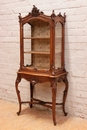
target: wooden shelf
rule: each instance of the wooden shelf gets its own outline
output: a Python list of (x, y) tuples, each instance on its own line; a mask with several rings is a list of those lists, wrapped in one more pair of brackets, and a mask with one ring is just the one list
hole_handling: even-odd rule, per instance
[(23, 53), (32, 54), (50, 54), (50, 52), (47, 52), (43, 51), (45, 52), (39, 51), (28, 51), (30, 52), (25, 52)]
[[(38, 51), (27, 51), (29, 52), (25, 52), (23, 53), (30, 54), (50, 54), (50, 52), (46, 52)], [(58, 52), (56, 52), (56, 54), (60, 54), (62, 52), (60, 51)]]
[(45, 70), (49, 70), (49, 67), (36, 66), (31, 66), (33, 65), (29, 66), (23, 66), (27, 68), (33, 69), (36, 68), (34, 69)]
[[(46, 39), (50, 39), (50, 37), (25, 37), (22, 39), (33, 39), (37, 40)], [(62, 36), (57, 36), (54, 38), (58, 39), (62, 38)]]
[(39, 40), (44, 39), (49, 40), (51, 38), (49, 37), (25, 37), (22, 39), (28, 39)]

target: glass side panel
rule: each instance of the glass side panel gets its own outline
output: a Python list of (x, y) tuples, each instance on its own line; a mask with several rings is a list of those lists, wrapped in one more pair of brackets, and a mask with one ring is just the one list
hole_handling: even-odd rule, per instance
[(61, 61), (62, 47), (62, 26), (60, 22), (58, 22), (57, 24), (56, 22), (55, 31), (55, 66), (56, 70), (57, 68), (61, 68)]
[(31, 39), (29, 39), (27, 38), (31, 36), (31, 27), (27, 22), (26, 25), (25, 23), (23, 27), (24, 33), (23, 31), (24, 40), (23, 38), (24, 48), (24, 66), (28, 66), (31, 65), (31, 54), (28, 52), (31, 51)]
[(41, 20), (35, 20), (31, 21), (29, 23), (25, 24), (23, 28), (24, 32), (24, 36), (23, 40), (24, 46), (24, 66), (31, 67), (29, 68), (45, 69), (49, 69), (50, 67), (50, 28), (49, 23), (45, 22), (44, 22)]

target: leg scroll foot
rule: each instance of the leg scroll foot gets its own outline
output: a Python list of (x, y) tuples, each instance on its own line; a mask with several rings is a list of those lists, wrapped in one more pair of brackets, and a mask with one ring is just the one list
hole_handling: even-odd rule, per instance
[(67, 116), (69, 114), (65, 112), (64, 115)]
[(20, 114), (20, 112), (17, 112), (18, 117)]

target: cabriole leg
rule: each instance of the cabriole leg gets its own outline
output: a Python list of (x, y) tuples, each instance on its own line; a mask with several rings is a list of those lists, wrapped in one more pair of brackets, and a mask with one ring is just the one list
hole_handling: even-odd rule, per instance
[(67, 114), (65, 111), (65, 103), (67, 95), (68, 89), (68, 81), (66, 75), (63, 81), (65, 84), (65, 88), (63, 96), (63, 110), (65, 117)]
[(19, 112), (18, 110), (17, 114), (20, 115), (21, 109), (21, 102), (20, 91), (18, 89), (18, 85), (21, 80), (20, 76), (18, 75), (17, 74), (17, 78), (15, 82), (15, 86), (18, 99), (19, 103)]
[(56, 110), (55, 112), (56, 104), (56, 96), (57, 86), (57, 82), (54, 78), (54, 81), (53, 79), (51, 83), (52, 91), (52, 113), (54, 125), (56, 125)]

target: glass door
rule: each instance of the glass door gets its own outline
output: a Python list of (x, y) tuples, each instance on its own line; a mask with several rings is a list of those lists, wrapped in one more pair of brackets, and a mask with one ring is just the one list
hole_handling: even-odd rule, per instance
[(24, 66), (28, 67), (32, 69), (32, 68), (35, 69), (33, 68), (40, 69), (46, 69), (46, 70), (50, 68), (50, 27), (49, 23), (43, 21), (38, 19), (34, 20), (29, 21), (29, 23), (25, 24), (23, 30), (24, 28), (24, 36), (23, 40), (24, 46)]

